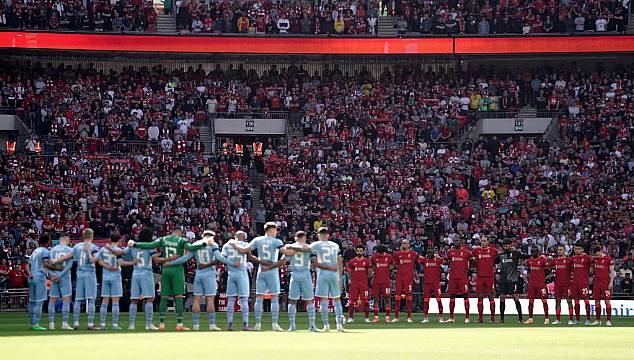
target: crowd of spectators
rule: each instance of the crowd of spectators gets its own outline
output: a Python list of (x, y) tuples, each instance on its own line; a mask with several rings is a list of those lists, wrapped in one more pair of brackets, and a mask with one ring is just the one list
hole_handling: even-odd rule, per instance
[(24, 30), (77, 31), (112, 32), (156, 32), (157, 14), (151, 0), (119, 0), (115, 1), (105, 0), (84, 1), (74, 0), (62, 0), (48, 1), (38, 0), (10, 1), (0, 1), (0, 27)]
[[(234, 1), (224, 0), (169, 0), (164, 3), (164, 12), (175, 16), (178, 30), (183, 33), (305, 34), (344, 35), (377, 34), (379, 17), (388, 15), (398, 17), (395, 27), (400, 35), (443, 34), (506, 34), (596, 32), (623, 32), (627, 25), (629, 0), (553, 0), (549, 1), (507, 0), (496, 1), (486, 0), (425, 1), (419, 0), (389, 0), (380, 2), (375, 0), (351, 0), (293, 1), (249, 0)], [(46, 1), (30, 0), (26, 1), (4, 1), (0, 6), (0, 26), (30, 30), (56, 30), (121, 32), (132, 31), (155, 32), (157, 24), (157, 11), (150, 0), (91, 1), (86, 8), (85, 2), (68, 0)]]
[[(277, 221), (287, 242), (296, 229), (312, 230), (327, 224), (333, 231), (333, 238), (342, 244), (345, 256), (351, 256), (354, 244), (365, 244), (370, 255), (379, 243), (394, 248), (406, 238), (418, 252), (434, 246), (444, 253), (457, 235), (466, 239), (469, 245), (477, 245), (480, 234), (486, 233), (497, 242), (510, 237), (526, 253), (534, 243), (549, 252), (557, 243), (569, 247), (576, 241), (599, 243), (616, 260), (620, 284), (632, 266), (634, 163), (631, 147), (634, 111), (634, 69), (627, 67), (598, 65), (589, 71), (575, 65), (519, 70), (492, 67), (461, 69), (426, 69), (418, 65), (398, 65), (374, 74), (364, 68), (351, 75), (334, 67), (312, 74), (294, 65), (278, 69), (277, 65), (260, 74), (241, 66), (206, 70), (201, 67), (169, 71), (160, 66), (102, 73), (94, 69), (34, 64), (2, 65), (0, 104), (24, 109), (24, 117), (35, 133), (23, 152), (0, 156), (0, 238), (3, 244), (0, 260), (22, 261), (36, 245), (37, 234), (46, 232), (76, 236), (88, 225), (103, 237), (113, 228), (133, 237), (143, 224), (153, 224), (159, 236), (178, 223), (185, 224), (192, 238), (208, 227), (217, 230), (221, 243), (239, 228), (255, 235), (254, 223)], [(304, 136), (291, 139), (288, 147), (265, 142), (263, 158), (244, 159), (234, 155), (203, 156), (196, 125), (233, 112), (265, 112), (273, 110), (288, 110), (301, 125)], [(464, 129), (475, 122), (478, 113), (489, 111), (514, 111), (526, 104), (553, 111), (559, 118), (560, 138), (489, 137), (471, 141), (461, 138)], [(263, 205), (251, 220), (251, 187), (260, 187)], [(32, 139), (43, 142), (43, 154), (36, 154)]]

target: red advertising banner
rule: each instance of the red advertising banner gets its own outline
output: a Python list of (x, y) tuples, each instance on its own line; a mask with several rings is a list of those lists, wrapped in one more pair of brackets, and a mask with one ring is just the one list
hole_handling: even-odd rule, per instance
[(570, 36), (546, 36), (504, 37), (461, 37), (455, 38), (455, 54), (508, 54), (531, 53), (590, 53), (613, 52), (630, 52), (634, 51), (634, 36), (583, 36), (574, 35)]
[(261, 54), (377, 54), (452, 54), (453, 42), (451, 38), (325, 38), (293, 37), (251, 37), (187, 36), (127, 35), (92, 34), (68, 34), (37, 32), (0, 32), (0, 48), (45, 49), (99, 51), (165, 52), (174, 53), (238, 53)]

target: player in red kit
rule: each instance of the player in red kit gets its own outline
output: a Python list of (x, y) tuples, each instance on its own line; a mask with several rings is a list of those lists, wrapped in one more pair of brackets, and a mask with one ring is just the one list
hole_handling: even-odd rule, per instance
[(391, 301), (390, 298), (390, 273), (391, 267), (394, 263), (393, 257), (387, 252), (387, 248), (383, 245), (379, 245), (377, 248), (377, 252), (370, 259), (373, 270), (373, 278), (372, 289), (374, 301), (374, 317), (373, 322), (379, 322), (378, 312), (379, 313), (380, 300), (383, 299), (384, 301), (386, 313), (386, 322), (390, 322)]
[(610, 302), (615, 274), (614, 265), (612, 258), (604, 254), (599, 246), (596, 246), (593, 250), (594, 255), (593, 262), (594, 272), (593, 295), (595, 302), (595, 321), (590, 325), (600, 325), (601, 321), (601, 300), (604, 300), (606, 305), (606, 325), (611, 326), (612, 307)]
[(545, 257), (541, 256), (541, 252), (539, 248), (534, 245), (531, 250), (532, 254), (531, 258), (526, 261), (530, 271), (527, 292), (527, 296), (529, 300), (528, 311), (529, 309), (529, 317), (523, 324), (534, 324), (533, 316), (534, 302), (535, 298), (540, 298), (542, 302), (545, 316), (544, 325), (549, 324), (549, 320), (547, 298), (546, 284), (545, 283), (546, 272), (549, 267), (549, 262)]
[(580, 244), (575, 244), (574, 251), (575, 255), (572, 257), (573, 269), (572, 285), (571, 290), (571, 295), (574, 301), (575, 307), (575, 317), (576, 315), (575, 325), (579, 324), (580, 318), (580, 300), (583, 299), (585, 304), (586, 312), (586, 325), (590, 325), (590, 310), (589, 291), (589, 274), (592, 263), (592, 258), (584, 252), (584, 247)]
[(364, 256), (364, 247), (360, 245), (355, 247), (356, 253), (356, 257), (350, 260), (347, 265), (347, 270), (350, 277), (349, 302), (349, 317), (347, 321), (349, 323), (353, 323), (354, 308), (363, 306), (365, 313), (365, 322), (370, 322), (369, 317), (369, 297), (368, 276), (371, 270), (371, 264), (369, 259)]
[(565, 248), (562, 244), (557, 247), (558, 257), (551, 260), (551, 267), (554, 268), (555, 274), (555, 287), (554, 287), (556, 307), (556, 321), (551, 324), (556, 325), (561, 324), (561, 301), (564, 297), (568, 303), (569, 326), (573, 324), (574, 311), (572, 303), (570, 286), (572, 273), (572, 258), (565, 256)]
[(495, 262), (498, 251), (495, 247), (491, 246), (488, 238), (484, 235), (480, 237), (480, 243), (481, 247), (472, 250), (476, 263), (476, 270), (477, 274), (476, 281), (476, 289), (478, 296), (478, 311), (479, 317), (478, 322), (483, 323), (483, 300), (486, 295), (489, 299), (491, 322), (495, 322), (495, 303), (494, 299), (495, 295), (495, 278)]
[(454, 241), (454, 247), (448, 251), (447, 256), (449, 263), (449, 273), (448, 292), (450, 296), (450, 319), (446, 322), (453, 323), (454, 319), (455, 297), (461, 297), (464, 299), (465, 315), (465, 323), (469, 323), (469, 310), (468, 287), (468, 273), (470, 260), (473, 256), (471, 252), (462, 246), (462, 239), (456, 238)]
[(425, 258), (420, 258), (419, 262), (423, 265), (423, 296), (424, 304), (423, 302), (424, 319), (421, 323), (429, 323), (428, 315), (430, 299), (435, 296), (438, 305), (439, 317), (439, 322), (443, 324), (443, 307), (441, 298), (440, 275), (442, 271), (442, 267), (444, 260), (438, 256), (437, 251), (428, 248)]
[(393, 257), (397, 266), (396, 282), (395, 289), (395, 317), (391, 322), (398, 322), (402, 297), (405, 297), (408, 316), (407, 321), (409, 323), (413, 323), (412, 316), (412, 307), (413, 303), (412, 288), (415, 267), (418, 261), (419, 255), (418, 253), (410, 249), (410, 245), (408, 240), (403, 240), (401, 244), (401, 250), (394, 253)]

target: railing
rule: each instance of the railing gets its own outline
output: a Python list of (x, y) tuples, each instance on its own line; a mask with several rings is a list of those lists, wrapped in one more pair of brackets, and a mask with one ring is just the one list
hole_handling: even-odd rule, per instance
[(27, 288), (21, 288), (17, 289), (0, 289), (0, 312), (8, 312), (12, 311), (19, 312), (23, 311), (27, 309), (29, 289)]

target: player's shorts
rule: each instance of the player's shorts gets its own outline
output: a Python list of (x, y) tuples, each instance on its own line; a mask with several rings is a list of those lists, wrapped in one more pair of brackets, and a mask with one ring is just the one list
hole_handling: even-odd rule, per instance
[(586, 284), (580, 284), (573, 282), (571, 288), (571, 298), (576, 300), (585, 299), (589, 298), (589, 286), (586, 282)]
[(72, 294), (72, 283), (70, 274), (58, 278), (57, 282), (51, 280), (50, 287), (49, 296), (54, 298), (65, 297), (70, 297)]
[(169, 267), (164, 267), (161, 279), (161, 296), (166, 296), (185, 295), (185, 287), (184, 268), (181, 266), (173, 266)]
[(95, 299), (97, 294), (97, 285), (96, 274), (93, 272), (79, 271), (81, 272), (77, 272), (76, 286), (75, 301), (82, 300)]
[(291, 274), (289, 286), (289, 293), (288, 298), (291, 300), (299, 300), (300, 298), (305, 301), (313, 300), (314, 296), (312, 280), (310, 273), (304, 274)]
[(461, 295), (468, 294), (468, 278), (463, 278), (455, 279), (449, 278), (448, 287), (448, 288), (447, 292), (451, 295)]
[(476, 292), (479, 294), (489, 294), (494, 293), (495, 289), (494, 286), (495, 282), (493, 277), (477, 277), (476, 280)]
[(151, 271), (147, 270), (143, 271), (134, 270), (131, 280), (131, 299), (146, 299), (155, 297), (155, 288), (154, 275)]
[(608, 284), (595, 282), (593, 288), (593, 297), (595, 301), (606, 300), (611, 300), (612, 296), (612, 292), (609, 289), (609, 288)]
[(544, 285), (540, 285), (532, 284), (529, 283), (527, 289), (527, 297), (530, 299), (543, 299), (547, 298), (547, 291)]
[(279, 273), (277, 269), (273, 269), (265, 272), (258, 272), (256, 279), (256, 295), (262, 295), (267, 294), (276, 295), (280, 293), (280, 280)]
[(330, 271), (326, 270), (321, 270), (318, 274), (316, 287), (315, 296), (322, 298), (337, 298), (341, 296), (341, 291), (339, 281), (339, 276), (337, 272)]
[(363, 300), (364, 301), (368, 300), (369, 294), (369, 289), (367, 284), (351, 284), (349, 291), (350, 301), (355, 301), (359, 299)]
[(389, 297), (391, 292), (391, 288), (389, 282), (386, 283), (382, 282), (373, 282), (372, 287), (372, 291), (373, 297), (377, 298), (380, 297)]
[(517, 281), (501, 281), (499, 285), (499, 290), (500, 294), (509, 295), (518, 294), (520, 291), (519, 286), (519, 282)]
[(116, 276), (102, 279), (101, 290), (101, 297), (105, 297), (109, 298), (114, 297), (123, 297), (122, 281), (121, 276)]
[(412, 295), (412, 287), (413, 279), (401, 279), (397, 278), (396, 280), (395, 289), (395, 295)]
[(570, 284), (563, 284), (555, 283), (554, 292), (554, 297), (557, 299), (570, 299), (571, 297), (571, 291)]
[(235, 275), (229, 274), (227, 281), (227, 286), (226, 295), (229, 297), (249, 297), (249, 279), (246, 273), (243, 275)]
[(47, 300), (48, 295), (46, 285), (46, 276), (37, 276), (28, 280), (29, 290), (29, 301), (43, 301)]
[(217, 296), (217, 289), (216, 272), (212, 270), (213, 271), (204, 271), (206, 272), (197, 271), (194, 280), (193, 288), (193, 292), (194, 296)]
[(423, 298), (439, 298), (441, 295), (441, 288), (439, 283), (424, 283), (423, 288)]

